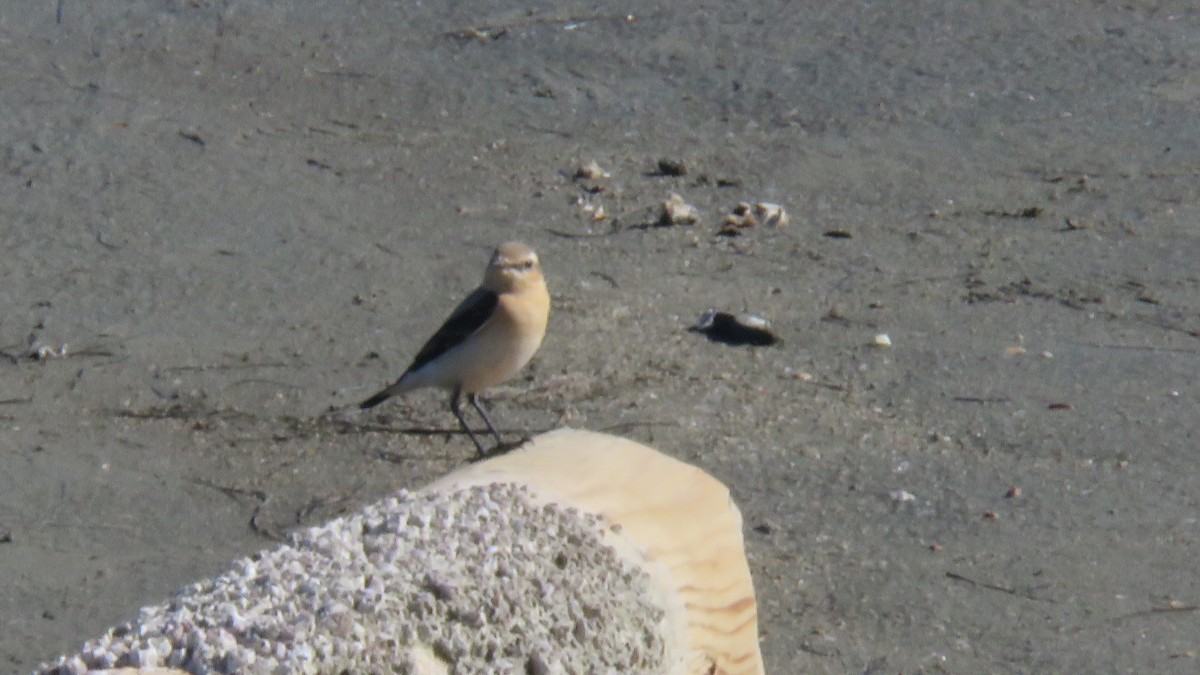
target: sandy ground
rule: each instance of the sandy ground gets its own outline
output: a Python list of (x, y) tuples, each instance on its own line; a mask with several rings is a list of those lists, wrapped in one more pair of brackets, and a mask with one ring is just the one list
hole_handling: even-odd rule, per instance
[[(453, 3), (366, 1), (342, 3), (169, 2), (89, 3), (66, 0), (0, 7), (0, 530), (0, 672), (24, 672), (296, 526), (320, 522), (401, 487), (417, 487), (472, 458), (439, 392), (416, 393), (349, 428), (320, 422), (324, 410), (353, 403), (396, 376), (457, 299), (477, 282), (492, 244), (520, 238), (540, 249), (556, 304), (548, 339), (527, 376), (493, 392), (493, 414), (512, 435), (569, 425), (624, 435), (701, 466), (729, 484), (743, 512), (769, 673), (1196, 672), (1200, 643), (1200, 480), (1195, 465), (1200, 337), (1200, 133), (1200, 15), (1186, 3), (781, 3)], [(784, 343), (764, 348), (724, 346), (684, 330), (709, 306), (768, 318)], [(741, 200), (784, 204), (791, 225), (717, 235), (723, 216)], [(674, 191), (702, 211), (696, 226), (655, 227), (658, 203)], [(574, 168), (593, 159), (612, 174), (607, 180), (572, 181)], [(659, 158), (684, 162), (686, 175), (655, 175)]]

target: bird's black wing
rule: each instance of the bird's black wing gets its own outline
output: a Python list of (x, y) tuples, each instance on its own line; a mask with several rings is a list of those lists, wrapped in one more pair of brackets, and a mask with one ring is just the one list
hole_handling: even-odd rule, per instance
[(463, 300), (439, 329), (421, 348), (406, 372), (416, 371), (456, 346), (480, 328), (492, 315), (499, 301), (498, 294), (480, 287)]

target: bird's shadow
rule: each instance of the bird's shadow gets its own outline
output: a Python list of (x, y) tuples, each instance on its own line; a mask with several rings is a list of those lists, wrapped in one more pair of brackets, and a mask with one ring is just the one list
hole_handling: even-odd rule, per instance
[[(331, 407), (320, 418), (322, 422), (337, 433), (345, 435), (373, 433), (382, 433), (428, 437), (442, 437), (448, 439), (454, 436), (467, 436), (467, 432), (458, 427), (452, 428), (421, 426), (398, 426), (391, 423), (391, 417), (385, 414), (378, 414), (370, 419), (363, 419), (358, 408), (346, 408), (340, 409)], [(521, 431), (499, 429), (504, 435), (521, 434), (519, 438), (509, 441), (502, 441), (494, 445), (483, 454), (476, 452), (469, 462), (473, 463), (501, 456), (532, 441), (532, 435)], [(376, 453), (380, 459), (394, 463), (401, 463), (407, 458), (399, 453), (387, 450), (381, 450)], [(536, 430), (536, 435), (552, 429)]]

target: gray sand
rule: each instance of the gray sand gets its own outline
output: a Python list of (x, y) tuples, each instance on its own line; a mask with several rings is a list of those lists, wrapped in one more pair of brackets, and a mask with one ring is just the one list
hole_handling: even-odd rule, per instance
[[(352, 403), (394, 378), (462, 294), (477, 283), (491, 245), (518, 237), (539, 248), (556, 303), (548, 339), (527, 376), (491, 392), (493, 416), (513, 437), (566, 424), (628, 436), (704, 468), (729, 484), (745, 518), (768, 672), (1196, 672), (1200, 646), (1196, 448), (1200, 337), (1200, 133), (1200, 15), (1187, 3), (678, 3), (513, 5), (420, 3), (63, 2), (0, 7), (0, 350), (0, 524), (0, 671), (26, 672), (281, 536), (441, 475), (474, 455), (437, 392), (415, 393), (352, 425), (321, 423), (323, 410)], [(767, 317), (784, 342), (768, 348), (726, 347), (684, 330), (709, 306)], [(792, 224), (718, 237), (721, 220), (739, 201), (781, 202)], [(701, 211), (696, 226), (654, 227), (659, 203), (675, 191)], [(612, 177), (574, 182), (574, 168), (594, 158)], [(660, 157), (684, 162), (685, 176), (655, 175)], [(876, 333), (890, 335), (891, 348), (870, 347)]]

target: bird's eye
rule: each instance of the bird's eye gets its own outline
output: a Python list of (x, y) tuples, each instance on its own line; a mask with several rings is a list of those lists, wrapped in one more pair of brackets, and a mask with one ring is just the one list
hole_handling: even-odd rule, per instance
[(522, 270), (523, 269), (530, 269), (534, 266), (532, 265), (534, 264), (532, 260), (525, 260), (521, 265)]

